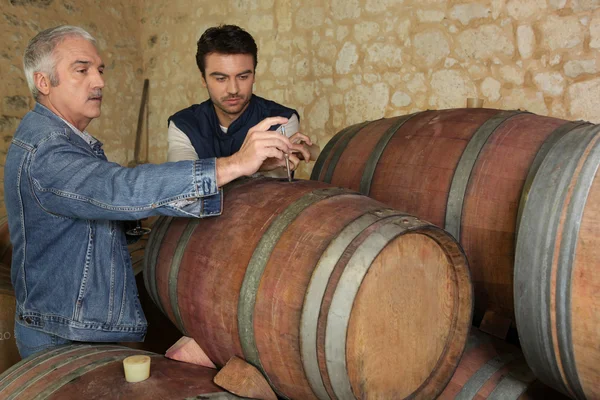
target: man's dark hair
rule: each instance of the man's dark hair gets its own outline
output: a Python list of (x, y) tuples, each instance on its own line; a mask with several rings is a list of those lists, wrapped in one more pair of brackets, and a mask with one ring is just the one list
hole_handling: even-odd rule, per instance
[(197, 48), (196, 59), (197, 65), (201, 72), (203, 77), (205, 77), (205, 57), (210, 53), (233, 54), (252, 54), (254, 62), (254, 68), (256, 68), (257, 62), (257, 46), (252, 36), (243, 29), (235, 25), (221, 25), (216, 27), (212, 27), (206, 30), (201, 36), (197, 43)]

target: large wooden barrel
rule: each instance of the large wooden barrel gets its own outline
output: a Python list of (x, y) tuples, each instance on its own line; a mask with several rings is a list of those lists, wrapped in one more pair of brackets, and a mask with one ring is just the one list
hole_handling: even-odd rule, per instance
[(313, 169), (311, 179), (325, 182), (359, 191), (395, 208), (419, 217), (445, 229), (460, 242), (469, 260), (475, 295), (475, 317), (477, 325), (486, 312), (505, 320), (508, 326), (514, 318), (513, 278), (516, 236), (520, 206), (526, 198), (531, 182), (544, 155), (554, 142), (566, 135), (577, 135), (590, 124), (540, 116), (525, 112), (488, 109), (454, 109), (450, 110), (428, 111), (353, 125), (339, 132), (324, 148)]
[(450, 382), (438, 399), (443, 400), (455, 399), (459, 400), (481, 400), (485, 399), (494, 400), (550, 400), (567, 400), (567, 397), (555, 391), (537, 380), (532, 371), (527, 365), (520, 349), (473, 328), (470, 334), (464, 354), (456, 371)]
[[(170, 360), (158, 354), (117, 346), (103, 345), (70, 345), (52, 348), (28, 357), (0, 376), (0, 398), (17, 400), (48, 399), (64, 400), (77, 399), (142, 399), (146, 400), (181, 399), (241, 399), (224, 391), (213, 383), (216, 370)], [(125, 380), (122, 360), (127, 357), (140, 354), (149, 355), (151, 359), (151, 370), (149, 379), (136, 383), (129, 383)]]
[(0, 374), (21, 359), (18, 351), (14, 337), (14, 323), (16, 304), (14, 293), (10, 278), (10, 266), (2, 264), (0, 264)]
[(442, 391), (452, 374), (465, 344), (472, 311), (472, 291), (466, 259), (456, 241), (441, 229), (354, 192), (317, 182), (256, 178), (233, 183), (225, 187), (223, 213), (220, 217), (200, 220), (177, 218), (160, 218), (151, 235), (144, 270), (149, 292), (168, 316), (184, 332), (195, 339), (215, 364), (222, 366), (234, 355), (242, 357), (260, 369), (281, 397), (300, 399), (370, 399), (433, 398)]
[(518, 237), (515, 265), (515, 293), (517, 325), (524, 353), (532, 369), (540, 379), (574, 398), (581, 399), (600, 399), (600, 182), (598, 170), (600, 163), (600, 127), (588, 125), (580, 127), (555, 142), (542, 161), (533, 181), (524, 209)]

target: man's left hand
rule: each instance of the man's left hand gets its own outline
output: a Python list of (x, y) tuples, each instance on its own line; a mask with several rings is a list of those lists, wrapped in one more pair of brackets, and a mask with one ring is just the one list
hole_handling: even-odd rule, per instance
[[(299, 132), (297, 132), (289, 138), (292, 143), (291, 150), (289, 154), (290, 171), (295, 171), (298, 167), (301, 160), (308, 162), (310, 161), (310, 153), (306, 146), (312, 145), (311, 139), (307, 136)], [(263, 163), (259, 171), (265, 172), (267, 171), (271, 171), (278, 168), (286, 168), (285, 160), (280, 160), (276, 158), (268, 158)]]

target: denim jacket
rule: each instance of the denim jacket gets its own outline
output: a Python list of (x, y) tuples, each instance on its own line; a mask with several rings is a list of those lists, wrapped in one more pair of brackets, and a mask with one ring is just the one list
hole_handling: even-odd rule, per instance
[(155, 215), (167, 215), (177, 217), (199, 217), (220, 215), (222, 206), (222, 196), (216, 181), (216, 162), (215, 158), (158, 165), (145, 164), (130, 169), (107, 161), (100, 142), (90, 145), (50, 110), (38, 103), (23, 119), (15, 134), (8, 152), (5, 166), (4, 189), (13, 254), (11, 276), (17, 302), (16, 319), (26, 326), (76, 341), (142, 341), (145, 335), (147, 324), (139, 302), (122, 220), (133, 220)]

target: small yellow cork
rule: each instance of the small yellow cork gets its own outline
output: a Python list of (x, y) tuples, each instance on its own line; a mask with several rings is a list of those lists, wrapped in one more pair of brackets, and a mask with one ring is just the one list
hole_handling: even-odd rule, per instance
[(150, 365), (151, 361), (149, 356), (145, 355), (133, 355), (135, 356), (130, 356), (124, 359), (123, 362), (125, 377), (126, 381), (133, 383), (140, 382), (146, 380), (150, 375)]

